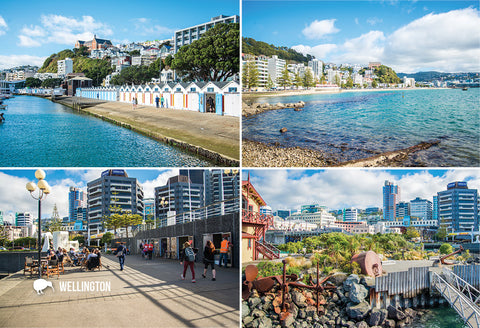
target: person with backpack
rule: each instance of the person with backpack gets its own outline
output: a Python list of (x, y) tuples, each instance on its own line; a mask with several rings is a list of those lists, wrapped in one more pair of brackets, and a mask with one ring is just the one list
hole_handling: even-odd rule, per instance
[(126, 246), (125, 248), (123, 241), (117, 248), (116, 252), (116, 256), (118, 257), (120, 265), (120, 270), (123, 271), (125, 258), (126, 250)]
[(208, 269), (209, 264), (210, 265), (212, 270), (212, 277), (213, 275), (212, 281), (216, 281), (216, 271), (214, 265), (214, 261), (215, 247), (213, 243), (209, 240), (208, 240), (204, 250), (204, 262), (205, 266), (204, 271), (202, 275), (203, 278), (206, 278), (206, 274)]
[(183, 244), (183, 248), (180, 254), (180, 260), (182, 261), (179, 263), (184, 265), (183, 275), (182, 273), (181, 275), (181, 279), (184, 280), (185, 279), (185, 275), (188, 267), (190, 267), (190, 268), (192, 275), (192, 283), (196, 283), (195, 276), (194, 264), (195, 258), (195, 252), (188, 241), (187, 241)]

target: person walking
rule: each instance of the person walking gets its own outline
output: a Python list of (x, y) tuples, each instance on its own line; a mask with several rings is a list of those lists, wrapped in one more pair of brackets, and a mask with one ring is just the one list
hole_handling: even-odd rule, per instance
[(148, 255), (148, 259), (151, 260), (152, 260), (153, 250), (153, 243), (151, 240), (147, 245)]
[(144, 253), (143, 252), (144, 246), (143, 241), (141, 241), (139, 247), (140, 251), (142, 254), (142, 259), (144, 257)]
[(205, 266), (204, 271), (202, 275), (203, 278), (206, 278), (206, 274), (208, 269), (209, 264), (210, 265), (212, 270), (212, 281), (216, 281), (216, 271), (214, 267), (214, 259), (215, 247), (213, 243), (209, 239), (204, 249), (204, 262)]
[(183, 244), (183, 248), (180, 254), (180, 260), (182, 261), (179, 263), (184, 265), (183, 274), (181, 274), (181, 279), (184, 280), (187, 269), (189, 267), (192, 274), (192, 283), (196, 283), (195, 276), (194, 264), (195, 258), (195, 253), (193, 249), (188, 241), (187, 241)]
[(135, 110), (137, 106), (137, 99), (134, 97), (133, 96), (132, 103), (132, 109)]
[(116, 252), (116, 256), (118, 257), (120, 265), (120, 269), (122, 272), (124, 268), (125, 256), (125, 255), (127, 251), (125, 246), (123, 245), (126, 243), (122, 242), (117, 248)]
[(164, 108), (164, 100), (165, 102), (163, 95), (161, 97), (161, 108)]
[(156, 107), (157, 108), (159, 108), (159, 104), (160, 100), (159, 96), (157, 95), (155, 99)]
[(222, 265), (222, 258), (224, 261), (224, 265), (225, 269), (227, 267), (228, 259), (229, 242), (227, 237), (224, 237), (223, 241), (221, 243), (220, 255), (219, 264), (220, 268)]

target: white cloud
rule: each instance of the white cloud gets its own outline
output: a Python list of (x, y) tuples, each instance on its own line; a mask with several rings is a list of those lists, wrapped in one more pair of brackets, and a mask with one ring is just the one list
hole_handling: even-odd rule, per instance
[(320, 39), (329, 34), (333, 34), (338, 32), (341, 31), (334, 26), (335, 20), (336, 19), (331, 19), (329, 20), (322, 20), (320, 21), (316, 20), (312, 22), (309, 26), (302, 30), (302, 32), (306, 38), (311, 39)]
[(367, 23), (372, 26), (374, 26), (383, 22), (383, 19), (381, 19), (376, 17), (372, 17), (367, 19)]
[(388, 37), (385, 49), (385, 61), (389, 60), (398, 71), (411, 72), (426, 68), (444, 71), (480, 71), (480, 19), (478, 10), (473, 8), (467, 8), (438, 14), (431, 13), (404, 26)]
[(273, 170), (257, 170), (250, 180), (263, 198), (274, 210), (281, 209), (299, 209), (301, 205), (316, 203), (326, 206), (330, 209), (340, 209), (346, 207), (353, 207), (364, 208), (374, 206), (382, 207), (382, 188), (385, 180), (389, 180), (400, 186), (401, 192), (401, 200), (410, 201), (417, 197), (428, 199), (432, 202), (432, 197), (439, 191), (446, 190), (447, 183), (455, 181), (467, 181), (470, 189), (480, 189), (480, 169), (459, 169), (451, 170), (439, 177), (434, 176), (426, 170), (412, 170), (398, 178), (389, 172), (382, 170), (330, 169), (312, 174), (304, 175), (305, 171), (293, 170)]
[(72, 45), (78, 40), (88, 40), (92, 38), (95, 33), (100, 37), (104, 37), (114, 34), (107, 24), (97, 21), (92, 16), (84, 16), (80, 19), (51, 14), (41, 16), (41, 26), (36, 25), (28, 27), (26, 26), (23, 27), (19, 36), (20, 41), (17, 45), (27, 47), (38, 47), (45, 43), (52, 43)]
[(159, 24), (155, 25), (154, 24), (151, 20), (152, 19), (144, 18), (137, 18), (130, 20), (132, 21), (134, 25), (136, 30), (142, 35), (152, 34), (159, 35), (169, 35), (173, 33), (175, 31), (172, 29), (164, 26), (158, 25)]
[(376, 61), (382, 58), (384, 50), (383, 44), (386, 39), (382, 31), (371, 31), (364, 34), (359, 37), (345, 41), (345, 43), (339, 47), (340, 54), (334, 56), (332, 60), (335, 62), (342, 63), (346, 62), (351, 63), (367, 63), (371, 61)]
[(0, 36), (6, 33), (6, 30), (8, 30), (8, 26), (6, 22), (2, 16), (0, 14)]
[(145, 198), (153, 198), (154, 196), (154, 188), (161, 186), (163, 186), (167, 184), (169, 178), (175, 176), (179, 174), (179, 170), (177, 169), (172, 169), (159, 174), (155, 179), (151, 180), (148, 180), (142, 183), (141, 184), (143, 188)]
[(292, 49), (296, 50), (296, 51), (305, 55), (310, 54), (320, 59), (327, 57), (330, 52), (337, 50), (338, 46), (334, 44), (321, 44), (313, 47), (302, 45), (297, 45), (292, 47)]
[(35, 65), (41, 67), (46, 58), (46, 57), (26, 55), (0, 55), (0, 69), (4, 69), (25, 65)]

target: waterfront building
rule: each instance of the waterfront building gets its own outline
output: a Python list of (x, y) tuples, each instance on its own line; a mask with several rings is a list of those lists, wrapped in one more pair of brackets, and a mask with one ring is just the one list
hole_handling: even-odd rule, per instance
[(395, 212), (395, 217), (398, 218), (409, 216), (411, 215), (411, 205), (409, 202), (401, 201), (396, 205)]
[(325, 208), (322, 208), (318, 211), (313, 213), (309, 212), (295, 213), (286, 218), (289, 220), (302, 220), (308, 223), (312, 223), (317, 225), (321, 229), (327, 227), (334, 226), (336, 218), (328, 212)]
[(212, 28), (216, 25), (222, 23), (240, 23), (239, 15), (228, 16), (224, 15), (220, 15), (215, 17), (214, 17), (208, 22), (196, 25), (191, 27), (178, 30), (174, 31), (174, 54), (176, 54), (180, 48), (184, 45), (188, 45), (197, 40), (207, 31)]
[(438, 213), (439, 209), (438, 204), (438, 196), (436, 195), (433, 196), (432, 213), (432, 219), (438, 221), (439, 219)]
[(77, 218), (77, 209), (80, 208), (86, 208), (87, 206), (87, 193), (82, 190), (78, 188), (74, 187), (70, 187), (69, 194), (69, 217), (68, 217), (70, 222), (75, 221)]
[[(169, 178), (166, 185), (157, 187), (155, 189), (155, 208), (156, 218), (160, 220), (160, 226), (168, 226), (178, 224), (195, 220), (195, 213), (190, 212), (205, 206), (204, 197), (204, 187), (202, 184), (192, 183), (188, 176), (179, 175), (174, 177)], [(187, 215), (181, 216), (184, 212)]]
[(431, 220), (432, 218), (432, 202), (428, 200), (419, 198), (420, 197), (416, 197), (414, 200), (410, 201), (410, 216), (419, 218), (423, 220)]
[(289, 216), (291, 215), (291, 211), (289, 210), (277, 210), (275, 213), (275, 215), (284, 219), (285, 219)]
[(245, 68), (247, 63), (252, 62), (253, 62), (257, 70), (258, 75), (257, 78), (257, 87), (264, 88), (267, 86), (269, 76), (268, 65), (268, 57), (262, 55), (258, 56), (256, 56), (247, 54), (242, 56), (242, 67)]
[(112, 214), (111, 207), (115, 206), (119, 207), (124, 211), (128, 211), (132, 214), (138, 214), (143, 216), (144, 210), (144, 205), (143, 201), (144, 197), (143, 190), (136, 178), (129, 177), (125, 170), (117, 169), (110, 169), (102, 172), (101, 177), (87, 183), (88, 215), (88, 225), (90, 234), (98, 234), (104, 230), (102, 223), (105, 218)]
[(404, 87), (415, 87), (415, 79), (413, 78), (407, 78), (407, 76), (405, 76), (404, 75), (403, 80)]
[(365, 214), (369, 215), (373, 214), (377, 214), (381, 212), (383, 210), (379, 207), (369, 207), (371, 208), (366, 208), (365, 210)]
[(85, 77), (76, 77), (69, 79), (67, 82), (68, 89), (67, 90), (67, 95), (71, 96), (76, 95), (76, 92), (77, 88), (88, 88), (92, 87), (92, 79)]
[(342, 230), (348, 233), (353, 233), (354, 229), (359, 226), (367, 226), (367, 223), (365, 222), (353, 221), (335, 221), (334, 226), (341, 228)]
[(479, 205), (478, 200), (478, 189), (468, 189), (467, 182), (462, 181), (458, 181), (447, 184), (447, 190), (438, 192), (437, 194), (438, 200), (438, 213), (440, 224), (446, 227), (448, 231), (459, 232), (464, 232), (477, 231), (480, 229), (479, 224), (479, 218), (478, 209)]
[(33, 225), (33, 216), (28, 212), (23, 212), (19, 213), (17, 212), (15, 216), (15, 226), (23, 226), (25, 227)]
[(356, 222), (358, 219), (358, 213), (356, 208), (347, 208), (343, 210), (343, 221), (348, 222)]
[(400, 188), (393, 183), (389, 181), (385, 181), (383, 188), (383, 216), (384, 220), (394, 221), (396, 215), (396, 207), (400, 200)]
[(279, 87), (279, 79), (281, 76), (284, 69), (285, 69), (286, 61), (282, 59), (279, 59), (277, 55), (273, 55), (272, 57), (268, 59), (268, 75), (271, 79), (275, 87)]
[(110, 40), (102, 39), (97, 38), (95, 34), (93, 38), (93, 39), (89, 41), (85, 41), (77, 40), (75, 44), (75, 48), (79, 49), (82, 45), (83, 46), (87, 47), (89, 51), (101, 49), (106, 49), (113, 46)]
[[(240, 177), (237, 170), (228, 170), (214, 169), (209, 172), (209, 177), (210, 183), (209, 192), (211, 193), (212, 201), (213, 203), (217, 203), (222, 202), (222, 207), (230, 204), (238, 203), (239, 191), (239, 181)], [(222, 214), (226, 211), (222, 208)], [(225, 202), (226, 200), (230, 200), (229, 202)], [(226, 207), (230, 209), (230, 206)]]
[(57, 74), (60, 76), (65, 76), (70, 73), (73, 73), (73, 60), (69, 58), (64, 58), (66, 59), (57, 61)]
[(312, 60), (308, 62), (308, 67), (310, 67), (313, 73), (313, 76), (315, 80), (320, 80), (323, 75), (323, 62), (317, 59), (312, 59)]

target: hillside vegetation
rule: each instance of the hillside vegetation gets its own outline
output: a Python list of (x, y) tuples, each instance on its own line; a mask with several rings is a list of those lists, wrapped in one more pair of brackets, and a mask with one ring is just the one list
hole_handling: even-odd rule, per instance
[(248, 38), (242, 37), (242, 52), (247, 54), (271, 56), (276, 55), (281, 59), (303, 63), (306, 63), (314, 58), (313, 56), (307, 54), (306, 56), (290, 48), (282, 46), (278, 47), (261, 41), (257, 41), (252, 38)]

